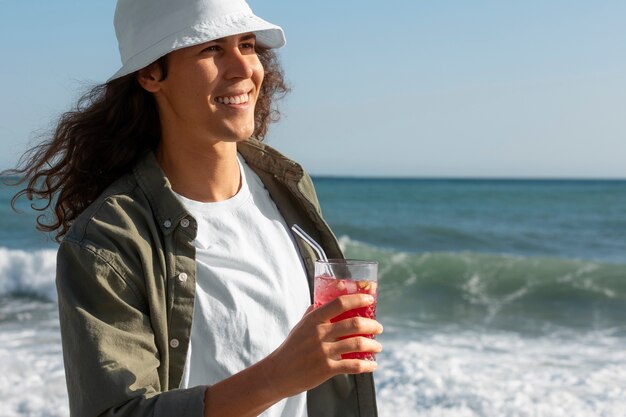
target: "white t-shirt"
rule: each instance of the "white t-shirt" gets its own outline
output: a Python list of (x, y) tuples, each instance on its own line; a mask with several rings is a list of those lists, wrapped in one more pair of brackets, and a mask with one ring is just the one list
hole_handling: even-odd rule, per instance
[[(305, 269), (292, 236), (283, 218), (260, 179), (239, 156), (242, 184), (238, 193), (228, 200), (211, 203), (202, 203), (178, 196), (188, 210), (197, 219), (198, 231), (194, 244), (196, 248), (196, 294), (190, 342), (181, 388), (214, 384), (250, 366), (267, 356), (285, 340), (289, 332), (302, 317), (310, 302), (310, 296)], [(306, 417), (306, 392), (279, 402), (264, 412), (262, 417)]]

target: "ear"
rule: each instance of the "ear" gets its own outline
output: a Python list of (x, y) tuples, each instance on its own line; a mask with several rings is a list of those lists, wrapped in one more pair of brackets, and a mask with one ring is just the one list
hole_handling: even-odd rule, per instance
[(160, 64), (159, 66), (157, 62), (155, 62), (138, 71), (137, 75), (137, 79), (140, 85), (147, 91), (151, 93), (157, 93), (161, 88), (161, 84), (162, 76)]

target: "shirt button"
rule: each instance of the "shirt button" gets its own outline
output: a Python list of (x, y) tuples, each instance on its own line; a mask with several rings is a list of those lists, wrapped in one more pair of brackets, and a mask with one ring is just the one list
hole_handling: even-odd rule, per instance
[(181, 220), (181, 225), (183, 228), (187, 228), (188, 227), (190, 223), (188, 219), (185, 218)]
[(163, 226), (166, 228), (170, 228), (172, 224), (172, 223), (169, 219), (165, 221), (164, 220)]
[(186, 282), (188, 278), (188, 276), (187, 274), (183, 272), (178, 275), (178, 279), (182, 282)]
[(170, 346), (173, 348), (177, 348), (179, 345), (179, 340), (175, 338), (174, 338), (170, 340)]

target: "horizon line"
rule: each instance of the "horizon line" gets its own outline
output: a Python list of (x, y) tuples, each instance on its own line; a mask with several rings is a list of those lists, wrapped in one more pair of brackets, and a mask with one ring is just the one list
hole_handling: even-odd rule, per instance
[[(505, 176), (433, 176), (429, 175), (415, 176), (381, 175), (377, 176), (365, 175), (319, 174), (308, 173), (313, 179), (337, 179), (360, 180), (411, 180), (434, 181), (540, 181), (583, 182), (622, 182), (626, 181), (626, 176), (622, 177), (552, 177), (548, 176), (542, 177), (521, 177)], [(0, 179), (16, 179), (20, 176), (14, 175), (0, 175)], [(0, 184), (5, 186), (8, 184)]]
[(388, 176), (384, 175), (376, 176), (366, 175), (368, 176), (350, 175), (322, 174), (310, 174), (311, 178), (326, 179), (343, 179), (366, 180), (405, 180), (460, 181), (560, 181), (581, 182), (610, 181), (621, 182), (626, 181), (626, 176), (622, 177), (550, 177), (530, 177), (496, 176), (430, 176), (426, 175), (422, 176), (398, 176), (392, 175)]

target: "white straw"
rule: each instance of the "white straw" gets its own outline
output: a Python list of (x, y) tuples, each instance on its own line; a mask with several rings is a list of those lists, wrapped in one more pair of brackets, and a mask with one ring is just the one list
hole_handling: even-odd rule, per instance
[(309, 244), (316, 253), (319, 259), (328, 263), (328, 259), (324, 251), (320, 245), (314, 240), (296, 224), (295, 224), (290, 228), (305, 241)]

